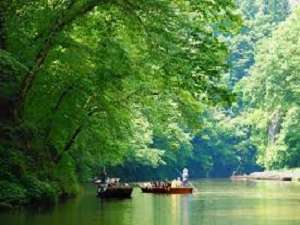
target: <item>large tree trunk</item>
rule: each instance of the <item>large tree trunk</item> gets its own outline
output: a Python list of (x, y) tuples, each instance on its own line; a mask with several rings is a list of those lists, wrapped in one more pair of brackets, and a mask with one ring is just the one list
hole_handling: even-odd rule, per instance
[(275, 110), (272, 114), (270, 118), (270, 119), (268, 127), (268, 145), (272, 145), (276, 142), (276, 138), (279, 133), (280, 133), (281, 123), (281, 115), (282, 117), (280, 110)]
[[(0, 102), (0, 123), (3, 123), (5, 120), (9, 119), (10, 115), (12, 115), (12, 110), (11, 112), (12, 107), (11, 104), (7, 98), (5, 97), (2, 88), (3, 90), (3, 85), (5, 85), (6, 77), (4, 73), (4, 64), (2, 67), (2, 57), (4, 57), (1, 52), (0, 55)], [(5, 9), (4, 1), (3, 1), (1, 2), (0, 3), (0, 48), (1, 50), (5, 50)]]
[(73, 87), (73, 86), (70, 85), (65, 88), (59, 97), (55, 105), (51, 111), (51, 116), (48, 122), (47, 126), (45, 130), (45, 141), (47, 145), (48, 141), (48, 140), (52, 130), (54, 121), (54, 118), (56, 114), (59, 110), (65, 99), (68, 94), (72, 91)]
[(6, 5), (5, 1), (1, 1), (0, 4), (0, 49), (4, 50), (5, 48), (5, 18), (7, 5)]
[[(72, 147), (75, 143), (79, 135), (82, 131), (83, 130), (85, 125), (86, 125), (87, 119), (87, 118), (82, 122), (82, 123), (78, 125), (65, 144), (63, 149), (62, 152), (55, 157), (55, 162), (58, 163), (62, 158), (64, 154), (70, 151)], [(95, 109), (87, 113), (87, 117), (91, 117), (96, 113), (99, 112), (99, 109)]]

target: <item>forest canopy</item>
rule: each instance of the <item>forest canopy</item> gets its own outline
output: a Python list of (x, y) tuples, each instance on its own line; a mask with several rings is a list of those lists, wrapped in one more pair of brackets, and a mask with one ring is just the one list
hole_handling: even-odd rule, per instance
[(159, 0), (155, 1), (105, 0), (69, 0), (29, 1), (9, 0), (0, 2), (0, 39), (1, 93), (0, 104), (1, 110), (0, 189), (0, 200), (10, 203), (24, 203), (52, 199), (59, 195), (69, 195), (78, 191), (78, 180), (84, 179), (100, 167), (117, 165), (128, 159), (147, 165), (153, 166), (165, 163), (165, 156), (170, 151), (178, 151), (183, 148), (189, 151), (194, 133), (202, 126), (199, 117), (208, 105), (227, 105), (232, 102), (233, 96), (221, 80), (222, 75), (228, 70), (227, 57), (229, 53), (226, 41), (226, 37), (238, 31), (241, 21), (232, 0), (179, 1)]

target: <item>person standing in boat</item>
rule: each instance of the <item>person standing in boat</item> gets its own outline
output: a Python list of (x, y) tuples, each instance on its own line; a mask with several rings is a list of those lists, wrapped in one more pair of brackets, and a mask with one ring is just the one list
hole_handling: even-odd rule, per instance
[(107, 175), (105, 167), (104, 167), (101, 173), (99, 179), (100, 177), (100, 183), (98, 185), (98, 193), (103, 192), (107, 189), (108, 185), (107, 180)]
[(107, 175), (107, 173), (105, 168), (105, 166), (100, 174), (100, 177), (99, 177), (101, 181), (101, 183), (106, 183)]
[(189, 182), (188, 181), (189, 176), (188, 171), (188, 169), (186, 168), (184, 168), (182, 174), (182, 182), (183, 186), (187, 186)]

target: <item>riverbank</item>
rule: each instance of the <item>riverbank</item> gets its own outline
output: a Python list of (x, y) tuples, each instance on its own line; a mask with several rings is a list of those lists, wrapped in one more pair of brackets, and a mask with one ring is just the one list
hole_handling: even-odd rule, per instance
[(36, 177), (28, 175), (19, 180), (14, 181), (16, 182), (8, 181), (0, 181), (0, 210), (8, 210), (22, 208), (24, 207), (29, 208), (45, 208), (54, 206), (57, 202), (62, 202), (75, 197), (80, 191), (80, 183), (69, 183), (69, 189), (63, 189), (64, 186), (62, 184), (48, 180), (49, 181), (41, 181)]
[(248, 175), (244, 175), (234, 176), (231, 177), (232, 180), (266, 180), (285, 181), (293, 181), (300, 182), (300, 168), (294, 168), (296, 169), (280, 170), (267, 171), (259, 172), (255, 172)]

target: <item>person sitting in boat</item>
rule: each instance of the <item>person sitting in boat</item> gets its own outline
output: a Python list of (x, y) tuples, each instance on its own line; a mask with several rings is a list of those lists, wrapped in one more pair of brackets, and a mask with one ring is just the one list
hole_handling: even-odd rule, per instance
[(160, 181), (159, 183), (159, 187), (165, 188), (166, 186), (165, 182), (164, 181)]
[(121, 185), (119, 181), (121, 180), (118, 178), (110, 178), (107, 182), (110, 188), (111, 187), (116, 187)]
[(162, 182), (162, 187), (164, 188), (168, 188), (168, 182)]
[(179, 176), (176, 181), (175, 179), (173, 180), (172, 180), (171, 184), (171, 188), (177, 188), (182, 186), (182, 183)]
[(177, 178), (177, 184), (176, 182), (177, 186), (178, 187), (182, 187), (182, 182), (180, 177)]
[(171, 182), (168, 181), (167, 184), (167, 188), (171, 188)]
[(147, 183), (143, 183), (141, 186), (141, 187), (148, 188), (152, 188), (152, 184), (149, 182), (145, 182)]
[(171, 188), (175, 188), (176, 186), (176, 180), (175, 179), (171, 181)]
[(161, 187), (161, 182), (159, 181), (157, 181), (156, 184), (157, 187)]

